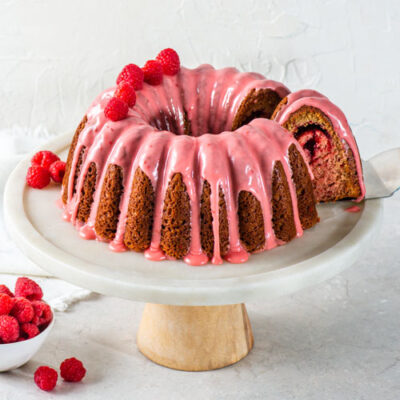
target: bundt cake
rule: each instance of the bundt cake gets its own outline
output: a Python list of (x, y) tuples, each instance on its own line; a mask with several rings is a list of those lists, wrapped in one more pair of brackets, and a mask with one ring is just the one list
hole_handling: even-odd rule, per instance
[(312, 90), (302, 90), (290, 94), (283, 99), (274, 111), (272, 118), (281, 125), (292, 133), (304, 149), (306, 159), (312, 170), (313, 174), (314, 195), (318, 202), (333, 201), (344, 199), (355, 199), (360, 202), (365, 196), (365, 188), (363, 179), (361, 162), (356, 142), (345, 116), (341, 110), (320, 93)]
[(310, 170), (304, 159), (304, 152), (298, 141), (280, 125), (269, 119), (277, 106), (290, 93), (284, 85), (266, 79), (260, 74), (239, 72), (234, 68), (215, 69), (208, 64), (194, 69), (181, 68), (176, 75), (164, 75), (161, 83), (156, 86), (145, 83), (136, 93), (136, 104), (128, 111), (125, 119), (113, 121), (106, 118), (104, 110), (116, 91), (115, 87), (101, 93), (91, 106), (76, 131), (68, 156), (62, 191), (65, 218), (78, 227), (81, 237), (110, 242), (110, 248), (115, 251), (133, 250), (144, 253), (149, 260), (161, 260), (166, 258), (181, 259), (192, 265), (202, 265), (210, 260), (214, 264), (221, 264), (223, 258), (232, 263), (245, 262), (249, 253), (270, 249), (289, 241), (318, 222)]

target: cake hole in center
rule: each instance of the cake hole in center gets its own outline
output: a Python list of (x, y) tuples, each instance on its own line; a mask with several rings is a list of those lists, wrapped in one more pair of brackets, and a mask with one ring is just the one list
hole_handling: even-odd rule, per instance
[(189, 119), (186, 112), (181, 115), (176, 116), (167, 111), (160, 110), (158, 115), (154, 116), (150, 119), (149, 124), (158, 130), (163, 131), (168, 131), (176, 135), (201, 136), (204, 134), (218, 134), (223, 132), (228, 129), (224, 129), (217, 131), (211, 126), (210, 121), (207, 121), (205, 125), (203, 123), (201, 127), (205, 127), (204, 132), (199, 132), (199, 127), (194, 124), (199, 122), (194, 122)]
[(181, 135), (200, 136), (204, 134), (218, 134), (229, 131), (234, 131), (244, 125), (248, 124), (253, 120), (257, 118), (263, 118), (270, 119), (281, 98), (276, 92), (269, 89), (263, 89), (257, 90), (253, 89), (242, 102), (238, 108), (234, 116), (233, 121), (229, 122), (230, 111), (224, 109), (219, 116), (212, 112), (196, 113), (195, 116), (196, 120), (190, 120), (186, 112), (182, 112), (172, 107), (172, 110), (161, 110), (149, 120), (151, 126), (161, 131), (166, 130), (177, 135)]

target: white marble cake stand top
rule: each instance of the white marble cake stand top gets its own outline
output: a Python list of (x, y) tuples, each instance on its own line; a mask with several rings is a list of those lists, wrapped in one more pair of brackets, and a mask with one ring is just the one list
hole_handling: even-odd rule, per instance
[[(248, 263), (235, 265), (226, 262), (220, 266), (191, 267), (180, 261), (153, 262), (146, 260), (142, 254), (133, 252), (115, 253), (109, 250), (106, 243), (82, 240), (73, 226), (61, 219), (62, 211), (55, 205), (61, 193), (59, 186), (54, 185), (43, 190), (32, 190), (24, 184), (30, 156), (19, 164), (10, 176), (5, 192), (5, 214), (8, 229), (18, 245), (27, 256), (45, 270), (62, 279), (103, 294), (121, 297), (137, 301), (176, 305), (212, 305), (241, 303), (256, 300), (268, 300), (277, 296), (288, 294), (323, 281), (351, 266), (377, 233), (382, 213), (382, 200), (370, 200), (361, 205), (361, 213), (349, 213), (344, 211), (352, 202), (342, 202), (317, 206), (321, 222), (304, 233), (303, 237), (277, 249), (250, 256)], [(58, 153), (64, 160), (72, 135), (67, 133), (43, 147)]]

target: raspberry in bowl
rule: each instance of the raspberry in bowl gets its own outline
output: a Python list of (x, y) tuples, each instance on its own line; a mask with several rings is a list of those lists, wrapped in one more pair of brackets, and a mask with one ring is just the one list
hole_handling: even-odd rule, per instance
[(8, 371), (20, 367), (31, 359), (44, 343), (54, 324), (54, 315), (50, 306), (42, 299), (43, 295), (42, 290), (38, 284), (31, 279), (23, 277), (17, 279), (14, 294), (4, 285), (0, 285), (0, 372)]

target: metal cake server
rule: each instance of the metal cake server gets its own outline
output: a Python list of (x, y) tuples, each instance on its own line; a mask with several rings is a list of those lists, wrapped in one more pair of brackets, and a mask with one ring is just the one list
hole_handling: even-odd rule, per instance
[(366, 199), (370, 199), (390, 197), (400, 188), (400, 148), (395, 148), (383, 152), (376, 155), (367, 161), (362, 160), (364, 180), (366, 188)]

